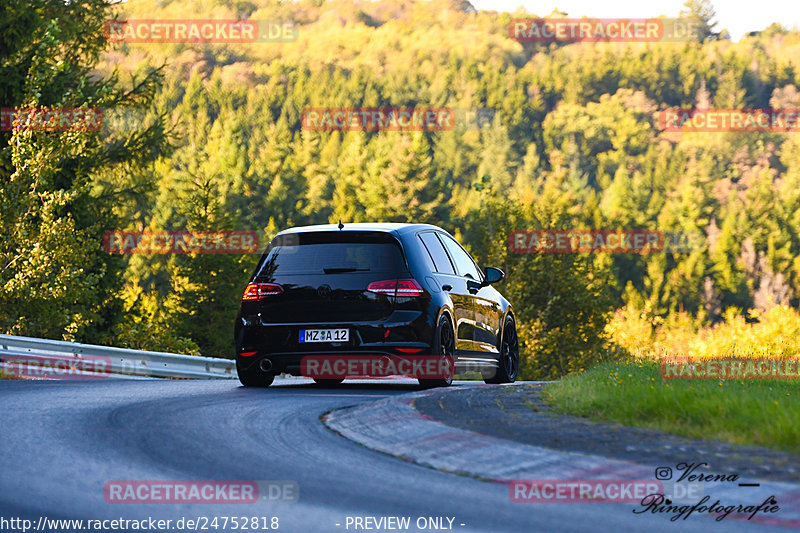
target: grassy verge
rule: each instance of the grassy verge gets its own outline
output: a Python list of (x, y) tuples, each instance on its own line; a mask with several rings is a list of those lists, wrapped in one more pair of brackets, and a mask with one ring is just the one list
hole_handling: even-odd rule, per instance
[(657, 362), (648, 359), (631, 362), (611, 362), (601, 364), (583, 373), (567, 377), (544, 388), (544, 397), (559, 412), (598, 420), (618, 422), (627, 425), (656, 429), (688, 437), (725, 441), (730, 443), (756, 445), (800, 454), (800, 381), (693, 381), (662, 380)]

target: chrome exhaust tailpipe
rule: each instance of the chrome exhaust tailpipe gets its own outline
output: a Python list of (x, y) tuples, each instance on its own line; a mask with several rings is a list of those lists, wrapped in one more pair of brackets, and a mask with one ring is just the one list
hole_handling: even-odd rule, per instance
[(265, 358), (261, 360), (259, 364), (259, 368), (264, 372), (268, 372), (272, 370), (272, 365), (273, 367), (271, 360)]

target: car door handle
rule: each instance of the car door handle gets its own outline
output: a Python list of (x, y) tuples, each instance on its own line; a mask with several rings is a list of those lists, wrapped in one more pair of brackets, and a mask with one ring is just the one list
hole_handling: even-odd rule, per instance
[(446, 284), (442, 286), (442, 289), (445, 291), (451, 291), (453, 286)]

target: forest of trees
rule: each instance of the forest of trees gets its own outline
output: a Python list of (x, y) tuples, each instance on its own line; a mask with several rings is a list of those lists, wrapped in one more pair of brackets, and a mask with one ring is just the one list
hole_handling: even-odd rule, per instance
[[(483, 265), (497, 265), (508, 273), (500, 288), (517, 310), (523, 354), (523, 378), (547, 378), (566, 374), (617, 351), (603, 332), (614, 309), (629, 305), (658, 317), (686, 311), (700, 324), (710, 324), (728, 314), (800, 303), (800, 133), (678, 133), (659, 130), (658, 111), (670, 108), (800, 108), (800, 34), (776, 24), (734, 43), (716, 29), (708, 1), (689, 0), (686, 15), (700, 18), (707, 31), (689, 43), (520, 43), (508, 37), (509, 21), (534, 14), (478, 11), (462, 0), (300, 1), (251, 0), (129, 0), (121, 5), (105, 0), (80, 0), (62, 4), (41, 0), (8, 0), (0, 10), (0, 100), (3, 107), (32, 106), (99, 107), (108, 111), (101, 132), (0, 131), (0, 332), (225, 357), (232, 357), (232, 322), (257, 255), (110, 255), (102, 249), (102, 235), (109, 230), (257, 230), (266, 242), (280, 228), (333, 221), (411, 221), (438, 224), (458, 237)], [(699, 246), (681, 253), (627, 254), (514, 254), (507, 249), (509, 231), (544, 228), (643, 228), (703, 235)], [(103, 24), (110, 19), (240, 19), (293, 21), (296, 41), (214, 44), (108, 43)], [(300, 122), (305, 107), (477, 107), (493, 110), (492, 120), (478, 127), (422, 132), (307, 131)]]

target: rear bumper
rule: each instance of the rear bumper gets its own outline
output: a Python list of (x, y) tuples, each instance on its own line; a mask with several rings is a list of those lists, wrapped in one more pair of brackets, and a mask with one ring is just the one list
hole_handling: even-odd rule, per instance
[[(303, 356), (356, 357), (370, 355), (407, 355), (431, 353), (435, 330), (433, 323), (424, 313), (417, 311), (396, 311), (384, 320), (378, 321), (338, 323), (314, 323), (256, 324), (241, 317), (237, 319), (235, 334), (237, 367), (246, 370), (253, 368), (266, 358), (272, 362), (270, 373), (277, 374), (284, 372), (299, 376)], [(337, 328), (349, 328), (350, 338), (348, 342), (299, 343), (299, 330), (316, 328), (326, 329)], [(252, 353), (246, 357), (241, 353)]]
[[(258, 367), (263, 361), (268, 360), (270, 369), (269, 373), (275, 374), (284, 373), (300, 376), (330, 378), (351, 376), (372, 377), (381, 375), (375, 372), (376, 365), (381, 368), (388, 367), (398, 369), (406, 368), (410, 370), (414, 369), (415, 365), (423, 365), (429, 361), (437, 362), (440, 356), (422, 355), (431, 353), (429, 349), (423, 349), (415, 353), (399, 353), (387, 350), (383, 353), (373, 351), (360, 353), (349, 352), (345, 353), (336, 352), (323, 354), (318, 353), (300, 354), (295, 353), (287, 354), (270, 354), (259, 357), (246, 368)], [(330, 376), (316, 374), (325, 371), (334, 373)], [(396, 372), (389, 372), (388, 375), (396, 375)]]

